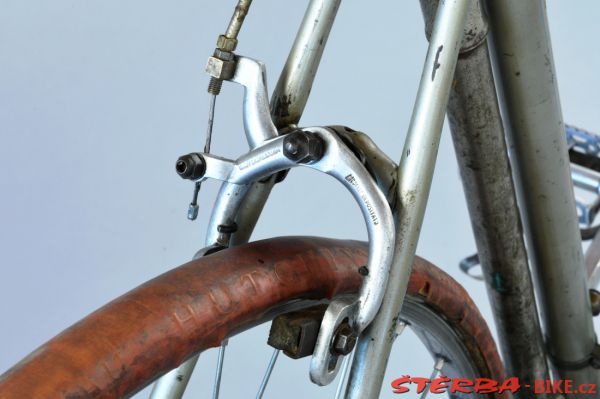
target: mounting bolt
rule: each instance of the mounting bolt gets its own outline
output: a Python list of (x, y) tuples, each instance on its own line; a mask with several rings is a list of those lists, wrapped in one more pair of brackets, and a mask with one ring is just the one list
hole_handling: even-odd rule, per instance
[(283, 143), (283, 152), (286, 157), (294, 162), (307, 164), (315, 162), (321, 159), (324, 153), (325, 147), (325, 142), (317, 134), (299, 130), (286, 134)]
[(347, 355), (353, 350), (356, 343), (358, 337), (356, 333), (347, 323), (343, 323), (338, 329), (338, 330), (334, 337), (332, 350), (334, 354), (341, 355)]

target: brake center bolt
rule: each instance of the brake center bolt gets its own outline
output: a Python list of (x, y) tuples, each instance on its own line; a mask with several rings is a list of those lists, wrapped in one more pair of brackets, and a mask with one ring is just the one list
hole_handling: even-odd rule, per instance
[(300, 130), (297, 130), (286, 134), (283, 143), (283, 154), (289, 159), (297, 163), (310, 164), (318, 161), (323, 157), (325, 150), (325, 142), (317, 134)]

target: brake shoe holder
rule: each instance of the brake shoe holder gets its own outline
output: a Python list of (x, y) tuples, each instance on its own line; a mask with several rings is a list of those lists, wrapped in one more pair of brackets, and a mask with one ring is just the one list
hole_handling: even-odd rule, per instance
[[(251, 150), (234, 161), (210, 154), (194, 153), (179, 157), (175, 168), (181, 177), (197, 182), (214, 179), (226, 182), (220, 192), (226, 192), (228, 187), (243, 188), (283, 170), (304, 166), (326, 173), (342, 183), (350, 192), (358, 204), (366, 224), (369, 238), (368, 265), (362, 270), (363, 282), (357, 298), (340, 297), (332, 299), (325, 313), (317, 339), (310, 367), (310, 379), (318, 385), (328, 385), (338, 373), (341, 356), (348, 354), (349, 350), (333, 350), (334, 343), (344, 342), (351, 351), (352, 339), (360, 334), (374, 318), (381, 304), (385, 290), (391, 265), (395, 235), (392, 213), (385, 197), (365, 167), (334, 131), (323, 127), (312, 127), (295, 130), (283, 136), (279, 136), (270, 116), (264, 65), (258, 61), (236, 55), (236, 69), (231, 80), (245, 87), (243, 113), (245, 131)], [(212, 215), (211, 226), (234, 218), (240, 204), (239, 200), (219, 197), (216, 206), (228, 211)], [(226, 204), (218, 205), (222, 199)]]

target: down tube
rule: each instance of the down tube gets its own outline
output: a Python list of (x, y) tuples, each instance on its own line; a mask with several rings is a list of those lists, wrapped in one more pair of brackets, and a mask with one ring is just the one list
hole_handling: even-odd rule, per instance
[(573, 386), (599, 382), (600, 373), (589, 365), (596, 343), (574, 198), (571, 182), (566, 141), (564, 137), (564, 127), (550, 40), (545, 1), (539, 0), (487, 0), (486, 4), (493, 35), (493, 52), (496, 69), (500, 77), (500, 85), (507, 125), (507, 135), (516, 164), (515, 177), (532, 264), (538, 280), (539, 296), (549, 353), (562, 379), (574, 379)]
[(398, 170), (398, 196), (400, 204), (395, 211), (396, 236), (392, 266), (384, 300), (376, 317), (369, 327), (359, 337), (345, 398), (377, 398), (379, 395), (398, 319), (408, 282), (430, 189), (450, 89), (461, 44), (469, 0), (445, 0), (438, 8), (408, 132)]

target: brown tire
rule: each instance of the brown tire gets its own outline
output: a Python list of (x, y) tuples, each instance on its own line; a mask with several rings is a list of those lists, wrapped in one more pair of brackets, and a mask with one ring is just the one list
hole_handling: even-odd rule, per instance
[[(301, 237), (289, 237), (265, 240), (223, 251), (191, 262), (170, 271), (140, 286), (102, 307), (41, 346), (0, 377), (0, 399), (103, 398), (128, 397), (196, 353), (218, 345), (225, 338), (259, 324), (288, 309), (292, 301), (294, 309), (302, 306), (302, 300), (328, 299), (338, 294), (356, 292), (362, 280), (357, 268), (367, 263), (367, 246), (363, 242)], [(447, 324), (461, 341), (480, 377), (503, 379), (503, 369), (495, 344), (487, 326), (475, 305), (463, 288), (448, 275), (423, 259), (416, 258), (406, 300), (423, 304)]]

